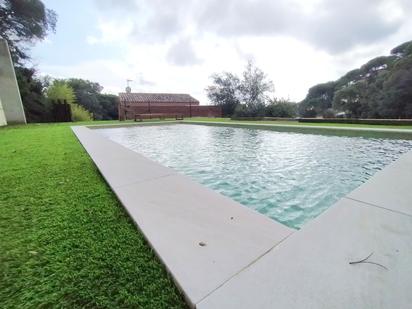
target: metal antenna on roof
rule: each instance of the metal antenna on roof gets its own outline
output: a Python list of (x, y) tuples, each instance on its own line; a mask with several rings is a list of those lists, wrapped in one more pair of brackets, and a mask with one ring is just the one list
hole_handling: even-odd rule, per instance
[(127, 81), (126, 93), (131, 93), (131, 86), (130, 88), (129, 83), (133, 81), (134, 80), (129, 79), (125, 80)]

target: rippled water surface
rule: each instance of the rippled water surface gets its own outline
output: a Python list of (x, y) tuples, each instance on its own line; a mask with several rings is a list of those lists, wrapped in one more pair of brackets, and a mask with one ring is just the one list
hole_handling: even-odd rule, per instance
[(253, 129), (177, 124), (170, 125), (101, 129), (100, 133), (117, 142), (156, 161), (191, 177), (200, 183), (217, 191), (290, 227), (299, 228), (306, 222), (315, 217), (369, 178), (376, 172), (412, 148), (412, 141), (374, 138), (330, 136), (279, 132)]

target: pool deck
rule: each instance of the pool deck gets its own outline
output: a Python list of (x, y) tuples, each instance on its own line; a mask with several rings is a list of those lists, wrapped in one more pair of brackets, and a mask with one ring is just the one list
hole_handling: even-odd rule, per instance
[(298, 124), (300, 125), (281, 124), (281, 121), (272, 124), (264, 123), (252, 123), (232, 121), (228, 122), (189, 120), (191, 119), (180, 122), (184, 124), (191, 124), (233, 127), (263, 129), (285, 132), (305, 133), (322, 134), (337, 134), (357, 136), (375, 136), (379, 133), (382, 137), (395, 138), (405, 138), (412, 139), (412, 129), (390, 128), (385, 128), (379, 127), (375, 128), (357, 127), (330, 126), (308, 125)]
[[(298, 231), (292, 230), (209, 189), (180, 174), (118, 144), (113, 142), (87, 127), (73, 127), (73, 131), (99, 169), (101, 173), (166, 267), (191, 307), (200, 309), (221, 308), (409, 308), (412, 301), (412, 152), (408, 153), (375, 175), (367, 182), (349, 194)], [(349, 264), (365, 258), (372, 253), (367, 263)]]

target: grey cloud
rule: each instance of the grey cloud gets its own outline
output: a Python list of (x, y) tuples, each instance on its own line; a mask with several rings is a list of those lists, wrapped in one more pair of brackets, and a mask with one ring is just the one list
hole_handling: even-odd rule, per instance
[(140, 21), (135, 22), (132, 32), (132, 38), (138, 41), (153, 42), (163, 42), (180, 34), (184, 30), (186, 18), (186, 13), (190, 11), (190, 5), (186, 2), (178, 0), (170, 0), (166, 1), (162, 0), (136, 0), (140, 5), (147, 9), (140, 15), (135, 17), (136, 19), (140, 19)]
[[(129, 17), (137, 20), (132, 32), (136, 40), (162, 41), (174, 39), (184, 33), (186, 27), (191, 26), (197, 33), (210, 32), (226, 37), (253, 36), (291, 36), (334, 54), (345, 52), (355, 46), (373, 43), (392, 35), (400, 28), (405, 21), (400, 20), (388, 22), (385, 18), (384, 12), (379, 11), (380, 5), (389, 1), (397, 5), (410, 16), (412, 12), (412, 1), (408, 0), (325, 0), (319, 3), (314, 12), (307, 14), (297, 2), (288, 0), (192, 0), (185, 1), (177, 0), (127, 0), (125, 7), (139, 6), (140, 10), (136, 11), (130, 10)], [(178, 59), (173, 54), (177, 55), (185, 52), (190, 55), (190, 50), (178, 52), (172, 49), (170, 59)], [(107, 4), (116, 2), (113, 0), (103, 0)]]
[[(385, 0), (333, 0), (323, 1), (311, 15), (306, 14), (300, 6), (289, 1), (251, 0), (240, 1), (232, 0), (227, 1), (223, 4), (219, 0), (208, 1), (199, 17), (199, 29), (210, 30), (219, 34), (229, 36), (254, 35), (288, 35), (308, 42), (319, 48), (335, 53), (346, 51), (355, 45), (371, 43), (394, 33), (401, 26), (401, 22), (388, 22), (378, 8)], [(406, 2), (398, 1), (399, 5), (406, 9)]]
[(306, 39), (310, 42), (319, 47), (334, 53), (348, 50), (354, 46), (367, 44), (376, 42), (396, 32), (400, 27), (402, 23), (399, 21), (388, 22), (382, 13), (379, 9), (379, 5), (385, 1), (369, 0), (350, 0), (345, 1), (333, 0), (324, 3), (319, 9), (324, 12), (319, 18), (312, 17), (306, 21), (307, 25), (301, 39)]
[(245, 0), (240, 1), (232, 0), (224, 1), (216, 0), (204, 1), (204, 7), (198, 13), (199, 28), (212, 31), (222, 35), (232, 36), (243, 35), (264, 35), (282, 31), (286, 28), (292, 25), (283, 13), (289, 10), (285, 1), (281, 1), (259, 0), (255, 1)]
[(179, 40), (172, 45), (167, 54), (167, 60), (171, 63), (176, 65), (183, 66), (192, 65), (201, 63), (201, 59), (198, 58), (189, 39), (185, 38)]
[(154, 42), (163, 41), (169, 38), (175, 34), (179, 33), (182, 28), (179, 22), (174, 15), (168, 12), (164, 12), (162, 13), (158, 13), (155, 17), (151, 18), (143, 25), (136, 23), (133, 28), (132, 32), (132, 36), (135, 40), (149, 42)]

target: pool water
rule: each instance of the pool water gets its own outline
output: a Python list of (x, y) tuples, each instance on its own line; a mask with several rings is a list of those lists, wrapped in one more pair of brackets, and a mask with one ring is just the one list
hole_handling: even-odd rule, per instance
[(309, 220), (315, 217), (368, 179), (374, 174), (412, 148), (412, 141), (395, 139), (331, 136), (310, 134), (290, 133), (253, 129), (226, 127), (176, 124), (172, 125), (144, 126), (103, 129), (97, 130), (104, 136), (151, 159), (191, 177), (196, 181), (286, 225), (293, 228), (299, 228)]

